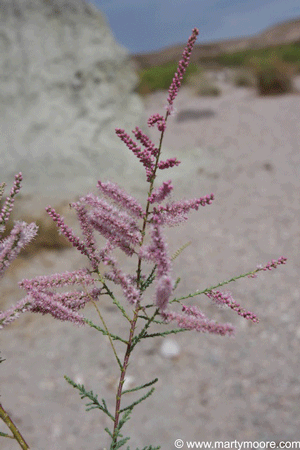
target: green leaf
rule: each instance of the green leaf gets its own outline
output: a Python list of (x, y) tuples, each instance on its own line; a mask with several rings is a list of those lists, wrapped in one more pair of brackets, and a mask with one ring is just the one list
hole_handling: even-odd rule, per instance
[(177, 258), (182, 251), (192, 243), (190, 240), (189, 242), (188, 242), (181, 247), (175, 252), (171, 258), (171, 262), (172, 261)]
[(123, 412), (128, 410), (132, 410), (134, 407), (135, 406), (143, 401), (151, 395), (155, 390), (155, 388), (152, 388), (149, 392), (142, 397), (136, 401), (134, 402), (130, 405), (120, 410), (120, 412)]
[(121, 337), (107, 332), (106, 330), (95, 324), (90, 320), (85, 318), (84, 320), (90, 327), (94, 328), (99, 331), (104, 335), (109, 335), (112, 339), (113, 340), (118, 340), (122, 342), (127, 345), (128, 345), (128, 341), (125, 341), (127, 340), (121, 338)]
[(122, 392), (122, 395), (126, 393), (132, 392), (148, 387), (152, 385), (158, 381), (158, 378), (156, 378), (154, 379), (148, 383), (145, 384), (134, 388), (133, 389), (125, 390)]
[(86, 411), (89, 411), (96, 408), (101, 410), (110, 417), (113, 421), (115, 420), (112, 414), (108, 411), (105, 400), (103, 398), (102, 401), (103, 405), (100, 404), (98, 400), (98, 396), (94, 395), (92, 391), (88, 392), (85, 389), (84, 385), (76, 384), (75, 382), (65, 375), (64, 377), (68, 383), (72, 385), (72, 386), (80, 391), (80, 393), (81, 399), (85, 398), (89, 398), (92, 402), (85, 405), (90, 408), (87, 408)]
[(141, 290), (142, 292), (146, 290), (154, 280), (155, 278), (155, 271), (157, 266), (156, 264), (153, 268), (146, 281), (143, 281), (145, 282), (141, 284)]

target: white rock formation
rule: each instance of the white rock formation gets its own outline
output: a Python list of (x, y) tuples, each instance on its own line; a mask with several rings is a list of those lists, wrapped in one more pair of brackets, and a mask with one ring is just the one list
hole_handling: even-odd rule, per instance
[[(130, 62), (129, 52), (116, 42), (104, 17), (96, 8), (82, 0), (0, 0), (0, 149), (1, 155), (0, 180), (11, 186), (15, 172), (22, 171), (24, 178), (22, 192), (27, 208), (43, 208), (50, 202), (59, 203), (66, 198), (71, 201), (79, 195), (83, 195), (96, 185), (97, 179), (112, 180), (131, 178), (131, 183), (138, 183), (135, 172), (140, 163), (115, 134), (115, 127), (123, 128), (130, 133), (133, 128), (145, 124), (144, 107), (138, 95), (134, 93), (137, 77)], [(143, 180), (143, 172), (139, 166), (138, 173)]]

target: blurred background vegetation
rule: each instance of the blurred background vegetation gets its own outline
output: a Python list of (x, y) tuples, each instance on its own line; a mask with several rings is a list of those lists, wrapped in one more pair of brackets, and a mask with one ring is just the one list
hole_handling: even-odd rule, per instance
[[(220, 72), (225, 69), (233, 69), (234, 74), (229, 81), (234, 85), (238, 87), (254, 87), (259, 95), (272, 95), (288, 93), (297, 93), (293, 86), (293, 77), (300, 74), (300, 41), (294, 43), (275, 46), (264, 48), (234, 52), (235, 53), (223, 53), (213, 57), (204, 57), (200, 59), (195, 63), (189, 65), (182, 83), (182, 85), (187, 85), (195, 89), (197, 94), (202, 96), (209, 95), (213, 96), (220, 95), (221, 91), (219, 87), (211, 82), (207, 76), (208, 71)], [(178, 61), (144, 69), (138, 71), (139, 80), (139, 84), (136, 90), (140, 95), (145, 96), (159, 90), (167, 90), (177, 68)]]

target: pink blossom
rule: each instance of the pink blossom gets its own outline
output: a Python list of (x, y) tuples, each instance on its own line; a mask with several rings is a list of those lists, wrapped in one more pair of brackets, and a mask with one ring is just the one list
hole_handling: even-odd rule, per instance
[(161, 309), (159, 310), (163, 310), (167, 307), (169, 299), (172, 293), (173, 285), (173, 283), (170, 277), (166, 275), (163, 275), (158, 281), (156, 291), (156, 305)]
[(164, 132), (166, 128), (166, 122), (164, 117), (157, 113), (158, 114), (151, 115), (147, 123), (149, 127), (153, 127), (156, 123), (157, 125), (157, 127), (160, 132)]
[(199, 35), (199, 30), (196, 28), (194, 28), (190, 37), (187, 45), (183, 53), (182, 58), (179, 62), (179, 64), (176, 72), (168, 92), (169, 92), (169, 96), (167, 101), (171, 107), (181, 85), (181, 81), (189, 63), (191, 53), (196, 40), (198, 33)]
[(286, 258), (282, 256), (277, 260), (275, 260), (273, 259), (264, 266), (260, 265), (257, 266), (257, 269), (254, 274), (253, 272), (251, 275), (248, 275), (248, 278), (257, 278), (257, 272), (261, 271), (272, 270), (272, 268), (277, 268), (277, 266), (282, 264), (286, 264), (287, 258)]
[(96, 230), (107, 239), (120, 248), (130, 257), (134, 252), (134, 248), (130, 247), (139, 244), (142, 237), (138, 226), (135, 220), (125, 212), (112, 206), (104, 200), (93, 195), (93, 194), (90, 194), (80, 199), (80, 203), (85, 203), (92, 207), (88, 214), (88, 219), (92, 226)]
[[(21, 171), (19, 174), (15, 175), (15, 180), (12, 188), (11, 189), (9, 196), (7, 197), (3, 206), (0, 213), (0, 233), (4, 233), (3, 232), (5, 228), (5, 225), (9, 219), (11, 211), (12, 211), (14, 203), (14, 198), (19, 192), (21, 188), (21, 182), (23, 178)], [(5, 184), (2, 184), (1, 197), (2, 197)]]
[(182, 311), (187, 315), (188, 315), (200, 318), (201, 319), (206, 319), (206, 317), (196, 306), (192, 306), (182, 305)]
[(158, 164), (158, 168), (162, 170), (164, 169), (171, 168), (180, 164), (180, 160), (179, 162), (176, 158), (171, 158), (165, 161), (160, 161)]
[(149, 203), (151, 203), (151, 204), (156, 202), (160, 203), (162, 201), (170, 194), (173, 189), (173, 187), (171, 183), (171, 180), (170, 180), (166, 182), (163, 182), (162, 186), (161, 186), (153, 191), (151, 195), (148, 199)]
[[(83, 316), (76, 314), (78, 310), (84, 308), (87, 302), (91, 300), (97, 300), (103, 288), (94, 287), (95, 281), (86, 269), (80, 269), (72, 272), (67, 272), (60, 274), (54, 274), (46, 276), (39, 276), (31, 280), (25, 279), (20, 282), (19, 286), (27, 291), (27, 295), (24, 300), (26, 308), (32, 312), (38, 312), (44, 314), (48, 313), (60, 320), (73, 322), (79, 325), (85, 325)], [(68, 286), (73, 285), (93, 286), (91, 290), (86, 292), (82, 291), (67, 292), (61, 293), (55, 293), (52, 289), (58, 287)], [(8, 313), (12, 318), (14, 311), (19, 312), (19, 304), (12, 308)]]
[(60, 216), (60, 214), (55, 211), (56, 210), (50, 207), (52, 206), (48, 206), (45, 210), (53, 220), (55, 222), (56, 222), (58, 227), (60, 231), (69, 241), (69, 242), (81, 252), (81, 254), (85, 255), (89, 258), (93, 258), (93, 255), (91, 255), (91, 249), (90, 249), (76, 236), (75, 235), (72, 229), (65, 224), (64, 219), (64, 218)]
[(39, 290), (32, 289), (29, 294), (33, 300), (31, 308), (30, 307), (31, 312), (44, 314), (50, 314), (54, 317), (62, 321), (69, 321), (74, 323), (78, 325), (85, 325), (84, 317), (75, 311), (68, 307), (62, 304), (52, 292), (42, 292)]
[(157, 273), (156, 271), (157, 278), (161, 278), (164, 275), (168, 275), (170, 271), (171, 267), (171, 261), (168, 255), (167, 250), (167, 245), (163, 236), (161, 232), (161, 228), (157, 225), (151, 225), (151, 231), (152, 243), (149, 245), (142, 246), (139, 251), (139, 256), (149, 261), (154, 262), (157, 266)]
[(87, 286), (95, 283), (94, 278), (90, 275), (86, 269), (81, 269), (71, 272), (66, 272), (58, 274), (54, 274), (46, 276), (39, 276), (31, 280), (23, 279), (19, 284), (20, 287), (27, 290), (27, 291), (36, 288), (47, 288), (60, 287), (70, 285), (83, 285)]
[(153, 156), (151, 152), (153, 148), (146, 148), (146, 149), (142, 151), (141, 149), (142, 148), (137, 146), (137, 145), (123, 129), (115, 128), (116, 133), (120, 138), (127, 146), (139, 159), (142, 163), (146, 170), (147, 178), (148, 182), (151, 177), (153, 173), (154, 167), (154, 160)]
[(94, 229), (88, 219), (88, 216), (86, 208), (78, 202), (70, 204), (76, 210), (81, 229), (85, 237), (85, 241), (84, 243), (88, 253), (90, 261), (94, 270), (97, 270), (98, 266), (99, 266), (100, 260), (96, 253), (97, 251), (95, 242), (94, 237)]
[(158, 149), (155, 145), (146, 134), (145, 135), (139, 127), (136, 127), (135, 130), (132, 131), (135, 136), (151, 154), (152, 155), (155, 157), (158, 155)]
[(21, 300), (7, 310), (3, 312), (0, 312), (0, 329), (4, 328), (3, 327), (8, 325), (18, 318), (20, 314), (30, 310), (32, 302), (31, 296), (27, 296)]
[(130, 213), (134, 215), (139, 218), (143, 217), (145, 216), (145, 212), (142, 207), (135, 198), (126, 193), (123, 189), (120, 188), (117, 184), (109, 182), (104, 183), (99, 180), (97, 186), (102, 193), (110, 198), (115, 202), (122, 208), (126, 209)]
[(114, 267), (112, 271), (105, 274), (105, 278), (106, 278), (112, 281), (116, 284), (117, 284), (121, 285), (125, 298), (127, 299), (130, 304), (136, 304), (141, 299), (139, 290), (134, 286), (134, 283), (133, 278), (127, 275), (115, 266)]
[(9, 236), (5, 238), (0, 241), (0, 276), (2, 276), (5, 270), (18, 255), (23, 248), (37, 235), (38, 227), (35, 223), (27, 224), (21, 221), (16, 221), (14, 226)]
[(166, 225), (173, 226), (178, 224), (188, 219), (187, 214), (191, 209), (198, 210), (199, 205), (205, 206), (207, 204), (211, 204), (215, 194), (211, 194), (197, 199), (189, 200), (184, 200), (164, 205), (159, 205), (153, 208), (153, 216), (152, 220), (162, 225)]
[(202, 313), (197, 315), (184, 313), (182, 314), (171, 311), (161, 311), (160, 313), (164, 320), (168, 323), (174, 320), (180, 328), (191, 330), (195, 330), (198, 332), (206, 332), (223, 336), (228, 335), (233, 336), (235, 331), (234, 327), (230, 324), (226, 323), (224, 324), (219, 324), (212, 320), (207, 319)]
[(255, 314), (242, 308), (238, 303), (233, 300), (230, 293), (223, 293), (217, 290), (213, 290), (209, 292), (206, 292), (205, 295), (219, 305), (226, 305), (230, 308), (235, 311), (241, 316), (256, 323), (260, 322), (259, 321), (259, 320)]

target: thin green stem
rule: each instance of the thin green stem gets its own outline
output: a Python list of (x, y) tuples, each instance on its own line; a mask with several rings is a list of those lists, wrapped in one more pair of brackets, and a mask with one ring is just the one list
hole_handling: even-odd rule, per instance
[(169, 302), (171, 303), (176, 302), (180, 302), (180, 300), (184, 300), (185, 299), (194, 297), (211, 291), (226, 284), (228, 284), (239, 279), (247, 276), (252, 275), (263, 269), (258, 268), (258, 269), (232, 278), (228, 280), (223, 281), (216, 285), (205, 289), (202, 291), (196, 291), (195, 293), (185, 296), (178, 298), (174, 298), (174, 299)]
[(127, 322), (131, 322), (131, 320), (129, 316), (127, 314), (124, 308), (122, 308), (116, 299), (113, 293), (106, 284), (104, 280), (104, 279), (100, 273), (98, 273), (99, 279), (105, 289), (107, 293), (112, 299), (114, 304), (118, 306), (118, 308), (122, 310), (123, 316), (129, 321)]
[[(117, 433), (120, 416), (120, 409), (123, 385), (125, 380), (126, 371), (129, 363), (129, 358), (134, 346), (133, 343), (134, 333), (136, 326), (138, 318), (138, 314), (141, 309), (140, 302), (137, 302), (134, 312), (134, 316), (131, 322), (130, 330), (127, 348), (125, 353), (124, 360), (122, 368), (117, 392), (116, 396), (115, 419), (113, 435), (112, 449), (117, 442)], [(153, 190), (156, 173), (160, 156), (163, 138), (165, 129), (161, 133), (161, 135), (153, 173), (150, 184), (147, 201), (146, 209), (146, 213), (144, 218), (141, 232), (142, 236), (140, 246), (142, 246), (145, 238), (146, 227), (148, 220), (150, 204), (149, 199)], [(138, 261), (137, 274), (137, 287), (140, 288), (141, 282), (141, 265), (142, 259), (139, 255)], [(165, 121), (166, 123), (169, 113), (167, 110), (165, 117)]]
[(138, 318), (138, 314), (140, 307), (138, 303), (134, 311), (134, 316), (131, 324), (129, 336), (128, 343), (126, 351), (124, 358), (123, 365), (121, 369), (121, 373), (117, 392), (116, 397), (116, 401), (115, 414), (113, 434), (113, 440), (112, 445), (116, 444), (117, 436), (117, 430), (119, 422), (120, 416), (120, 409), (122, 393), (123, 385), (125, 381), (125, 377), (127, 368), (129, 363), (129, 359), (132, 348), (132, 342), (134, 335), (136, 324)]
[(28, 445), (18, 429), (0, 403), (0, 417), (6, 424), (11, 431), (13, 435), (14, 436), (7, 436), (7, 437), (16, 439), (20, 446), (23, 450), (30, 450), (29, 446)]
[(111, 336), (103, 317), (102, 316), (99, 309), (96, 304), (92, 297), (87, 291), (86, 287), (84, 285), (84, 288), (91, 301), (98, 313), (100, 320), (101, 320), (106, 332), (108, 337), (115, 356), (119, 366), (122, 371), (122, 365), (120, 359), (119, 359), (114, 346), (112, 340)]
[(115, 348), (110, 334), (107, 327), (105, 322), (101, 314), (99, 309), (94, 301), (92, 299), (92, 302), (98, 313), (99, 317), (102, 322), (109, 339), (111, 347), (112, 347), (115, 357), (121, 370), (122, 370), (122, 365), (120, 360), (118, 356)]
[[(152, 178), (151, 178), (146, 208), (146, 215), (143, 222), (142, 233), (142, 240), (140, 246), (142, 246), (144, 240), (147, 221), (149, 215), (149, 211), (150, 205), (149, 198), (151, 195), (153, 190), (155, 178), (156, 178), (156, 173), (161, 152), (162, 143), (165, 129), (161, 133), (161, 135), (158, 149), (158, 153), (156, 157), (155, 166)], [(141, 258), (140, 256), (138, 261), (137, 276), (137, 286), (139, 287), (140, 282), (141, 270)], [(168, 118), (169, 113), (167, 110), (165, 117), (165, 123), (167, 122), (167, 118)]]

